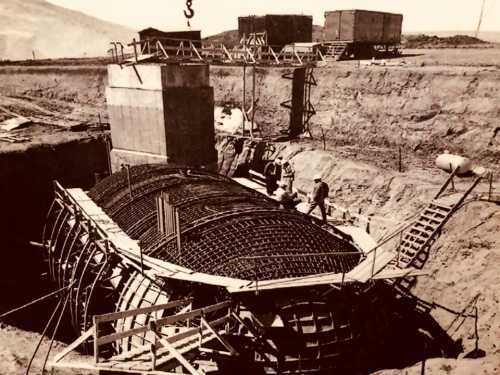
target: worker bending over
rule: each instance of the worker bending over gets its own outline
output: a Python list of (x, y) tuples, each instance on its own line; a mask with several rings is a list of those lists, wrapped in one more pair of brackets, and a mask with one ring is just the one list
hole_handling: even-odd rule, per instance
[(329, 192), (329, 187), (326, 183), (322, 181), (322, 178), (319, 174), (314, 176), (314, 184), (312, 193), (310, 206), (307, 215), (309, 215), (317, 206), (320, 209), (322, 217), (323, 223), (327, 224), (326, 210), (325, 205), (325, 199), (328, 198)]
[(281, 165), (282, 157), (280, 156), (273, 161), (268, 162), (264, 169), (264, 173), (266, 184), (266, 190), (268, 195), (272, 195), (277, 188), (277, 181), (281, 179), (281, 175), (282, 167)]
[(276, 199), (280, 204), (282, 208), (287, 209), (293, 209), (302, 201), (298, 197), (297, 192), (292, 192), (288, 191), (288, 183), (285, 181), (280, 181), (278, 184), (278, 188), (275, 193)]

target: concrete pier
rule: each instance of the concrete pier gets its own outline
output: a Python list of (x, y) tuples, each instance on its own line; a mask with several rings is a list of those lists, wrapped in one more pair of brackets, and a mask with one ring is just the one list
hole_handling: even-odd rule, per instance
[(217, 161), (214, 134), (214, 101), (213, 88), (209, 86), (209, 66), (204, 64), (140, 64), (133, 66), (108, 65), (108, 84), (106, 95), (110, 119), (113, 148), (111, 154), (112, 172), (120, 169), (122, 164), (171, 163), (213, 169)]

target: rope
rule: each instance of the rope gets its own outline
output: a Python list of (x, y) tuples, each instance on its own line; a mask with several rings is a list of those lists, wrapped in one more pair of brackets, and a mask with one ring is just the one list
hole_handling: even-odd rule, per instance
[(0, 319), (1, 319), (11, 314), (16, 312), (33, 305), (39, 302), (41, 302), (50, 298), (69, 288), (72, 285), (67, 286), (59, 289), (55, 291), (36, 299), (19, 307), (13, 309), (0, 315)]
[(61, 300), (59, 300), (48, 321), (35, 348), (34, 352), (29, 362), (25, 372), (25, 375), (29, 375), (29, 372), (33, 361), (38, 351), (48, 329), (52, 321), (55, 316), (57, 311), (61, 305)]
[(58, 330), (68, 302), (69, 301), (70, 293), (66, 293), (66, 298), (64, 304), (60, 313), (55, 327), (53, 332), (47, 353), (44, 360), (41, 373), (44, 374), (44, 373), (49, 356), (53, 345), (54, 340)]

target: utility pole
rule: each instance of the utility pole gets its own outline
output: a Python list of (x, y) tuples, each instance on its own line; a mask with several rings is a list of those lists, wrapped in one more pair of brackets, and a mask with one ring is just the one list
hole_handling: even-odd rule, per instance
[(483, 17), (486, 0), (483, 0), (482, 4), (481, 9), (480, 15), (477, 27), (475, 34), (475, 37), (478, 38), (479, 33)]

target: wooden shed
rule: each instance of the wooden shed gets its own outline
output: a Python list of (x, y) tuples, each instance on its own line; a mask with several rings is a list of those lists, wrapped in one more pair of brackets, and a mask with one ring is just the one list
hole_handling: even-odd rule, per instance
[(324, 37), (324, 41), (345, 41), (357, 43), (365, 43), (385, 45), (400, 44), (401, 38), (403, 15), (383, 12), (360, 10), (338, 10), (325, 12)]
[(261, 16), (247, 16), (238, 18), (238, 23), (239, 37), (248, 36), (254, 33), (266, 33), (267, 40), (267, 44), (274, 47), (279, 47), (279, 49), (288, 44), (298, 42), (312, 42), (312, 16), (304, 15), (271, 15)]

